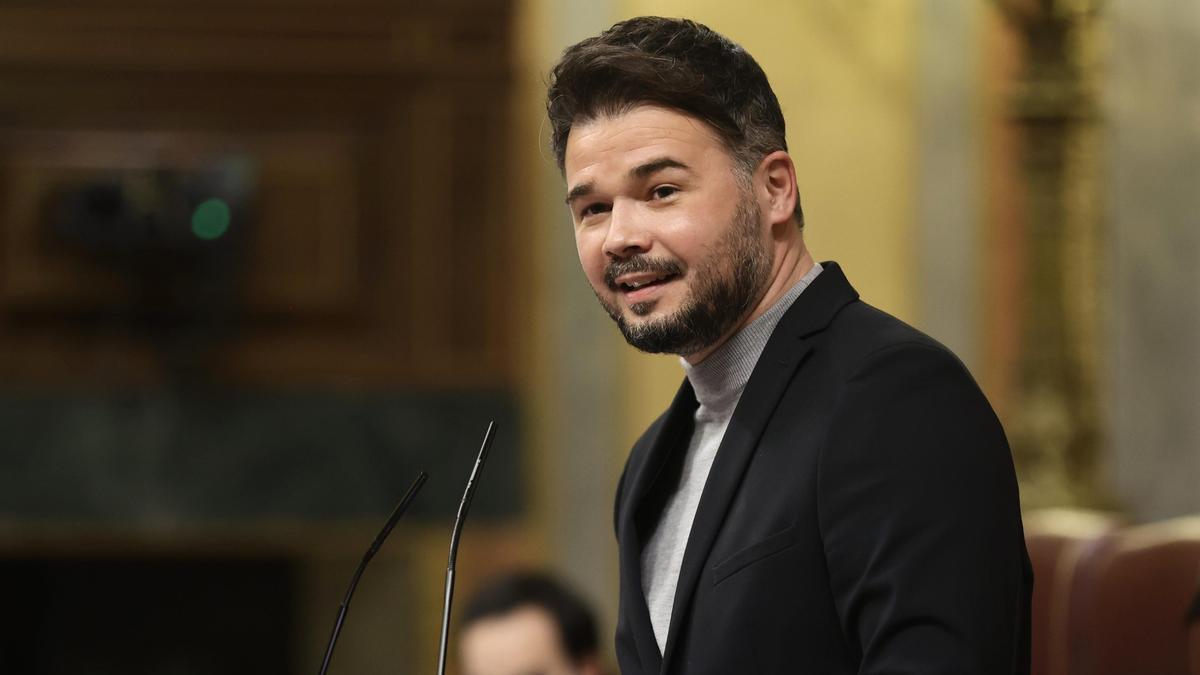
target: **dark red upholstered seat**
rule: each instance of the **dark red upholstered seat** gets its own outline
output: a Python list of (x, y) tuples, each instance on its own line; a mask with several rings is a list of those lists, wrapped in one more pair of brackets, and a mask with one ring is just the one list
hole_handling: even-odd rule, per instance
[(1102, 538), (1083, 550), (1071, 588), (1068, 611), (1068, 675), (1189, 675), (1187, 611), (1200, 581), (1200, 517), (1187, 517), (1125, 529)]
[(1069, 654), (1067, 621), (1070, 593), (1081, 560), (1088, 549), (1116, 530), (1121, 522), (1117, 516), (1098, 512), (1066, 509), (1049, 509), (1027, 513), (1024, 517), (1027, 546), (1034, 572), (1034, 584), (1031, 610), (1032, 614), (1031, 675), (1066, 675)]

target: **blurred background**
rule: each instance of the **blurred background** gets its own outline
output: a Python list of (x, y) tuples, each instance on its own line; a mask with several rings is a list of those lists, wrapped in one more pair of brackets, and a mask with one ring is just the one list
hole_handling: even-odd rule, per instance
[(561, 179), (549, 153), (543, 106), (545, 75), (564, 47), (630, 15), (690, 16), (742, 43), (764, 66), (784, 106), (813, 255), (840, 262), (864, 298), (942, 340), (963, 358), (1001, 415), (1014, 449), (1027, 514), (1086, 513), (1134, 527), (1200, 512), (1200, 11), (1193, 0), (746, 0), (454, 0), (438, 3), (371, 0), (0, 0), (0, 599), (0, 669), (3, 673), (315, 673), (344, 587), (362, 552), (419, 469), (432, 478), (362, 581), (331, 673), (433, 672), (451, 519), (488, 419), (500, 429), (461, 547), (459, 594), (469, 594), (486, 576), (521, 565), (550, 567), (582, 589), (599, 607), (605, 640), (615, 619), (616, 565), (611, 495), (629, 445), (668, 403), (683, 375), (675, 358), (643, 356), (625, 346), (579, 273)]

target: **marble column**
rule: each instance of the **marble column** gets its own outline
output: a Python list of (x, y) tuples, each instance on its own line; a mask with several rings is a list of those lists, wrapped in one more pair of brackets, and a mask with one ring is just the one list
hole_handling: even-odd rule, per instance
[(1109, 178), (1107, 205), (1112, 234), (1108, 242), (1111, 292), (1109, 373), (1112, 386), (1108, 404), (1112, 444), (1110, 471), (1121, 504), (1139, 519), (1156, 519), (1200, 511), (1200, 216), (1200, 10), (1194, 0), (1124, 1), (1108, 3), (1110, 57), (1105, 81)]

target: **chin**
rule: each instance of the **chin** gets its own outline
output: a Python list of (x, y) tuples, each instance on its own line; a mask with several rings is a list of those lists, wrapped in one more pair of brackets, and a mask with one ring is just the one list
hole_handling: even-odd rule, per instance
[(624, 311), (626, 321), (632, 324), (638, 324), (662, 321), (670, 318), (674, 316), (675, 310), (663, 307), (660, 301), (656, 303), (640, 303), (627, 307)]

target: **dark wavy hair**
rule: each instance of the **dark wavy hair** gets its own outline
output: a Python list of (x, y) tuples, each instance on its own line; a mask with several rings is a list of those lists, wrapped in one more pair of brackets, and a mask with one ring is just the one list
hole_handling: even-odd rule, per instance
[[(654, 17), (638, 17), (617, 23), (602, 33), (567, 48), (550, 73), (547, 95), (547, 111), (552, 130), (552, 148), (560, 171), (564, 170), (566, 145), (571, 126), (605, 116), (622, 114), (640, 105), (653, 104), (681, 112), (705, 122), (724, 143), (734, 159), (746, 174), (752, 173), (764, 156), (776, 150), (786, 150), (785, 122), (778, 100), (759, 64), (742, 47), (704, 25), (689, 20)], [(804, 223), (799, 200), (794, 211), (799, 223)]]

